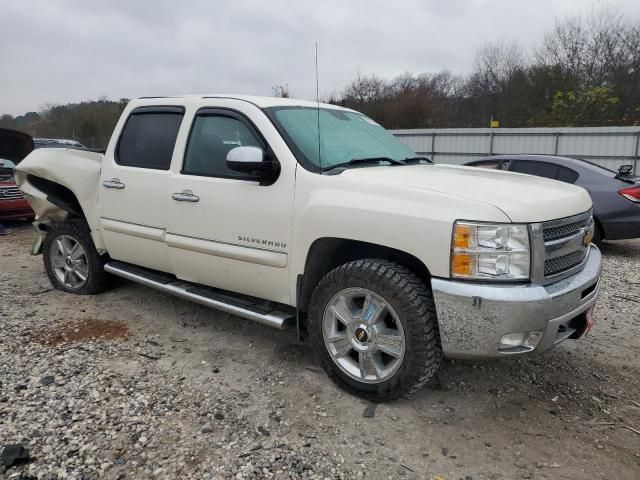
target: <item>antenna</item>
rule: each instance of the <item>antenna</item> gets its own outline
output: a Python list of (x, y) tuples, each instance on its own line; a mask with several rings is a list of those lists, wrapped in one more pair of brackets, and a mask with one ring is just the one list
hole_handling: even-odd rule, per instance
[(321, 154), (321, 144), (320, 121), (320, 116), (319, 93), (319, 85), (318, 62), (318, 44), (319, 43), (315, 42), (315, 63), (316, 85), (316, 93), (317, 115), (318, 142), (318, 159), (320, 166), (321, 171), (322, 169)]

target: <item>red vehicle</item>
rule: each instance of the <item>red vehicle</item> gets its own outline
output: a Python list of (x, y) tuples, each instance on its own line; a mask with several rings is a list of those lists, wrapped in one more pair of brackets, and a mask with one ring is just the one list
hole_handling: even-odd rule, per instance
[(0, 129), (0, 220), (33, 219), (35, 214), (26, 201), (22, 193), (17, 187), (14, 180), (14, 172), (15, 164), (24, 158), (33, 148), (33, 141), (29, 135), (16, 131), (4, 129)]

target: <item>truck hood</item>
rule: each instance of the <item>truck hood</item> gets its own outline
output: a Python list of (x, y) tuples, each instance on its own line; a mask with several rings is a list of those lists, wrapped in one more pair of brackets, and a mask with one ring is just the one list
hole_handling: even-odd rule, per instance
[(340, 174), (357, 182), (378, 183), (382, 185), (434, 192), (476, 201), (491, 205), (502, 211), (513, 222), (520, 223), (539, 222), (566, 217), (585, 212), (591, 208), (592, 204), (589, 194), (583, 188), (557, 181), (518, 173), (451, 165), (416, 165), (400, 167), (374, 167), (349, 169)]

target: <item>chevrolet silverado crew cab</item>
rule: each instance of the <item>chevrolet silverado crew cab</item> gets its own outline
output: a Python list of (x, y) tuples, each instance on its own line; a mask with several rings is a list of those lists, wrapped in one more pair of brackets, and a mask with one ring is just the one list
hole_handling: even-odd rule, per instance
[(593, 227), (591, 198), (583, 188), (521, 174), (434, 164), (417, 155), (365, 115), (337, 106), (288, 99), (225, 95), (135, 99), (125, 108), (104, 154), (64, 148), (35, 150), (17, 166), (16, 181), (38, 216), (35, 224), (40, 234), (33, 253), (43, 252), (46, 271), (56, 289), (75, 294), (95, 294), (107, 288), (113, 275), (278, 328), (297, 327), (300, 337), (311, 344), (327, 374), (342, 388), (373, 400), (387, 400), (415, 391), (435, 374), (443, 356), (454, 358), (508, 357), (543, 351), (564, 340), (582, 336), (592, 325), (601, 269), (601, 253), (591, 242)]

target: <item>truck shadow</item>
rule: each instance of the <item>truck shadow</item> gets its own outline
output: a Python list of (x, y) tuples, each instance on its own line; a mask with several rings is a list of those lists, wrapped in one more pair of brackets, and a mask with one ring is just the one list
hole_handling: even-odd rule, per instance
[(603, 254), (608, 256), (617, 257), (640, 256), (640, 239), (635, 239), (633, 240), (609, 241), (600, 242), (598, 246)]

